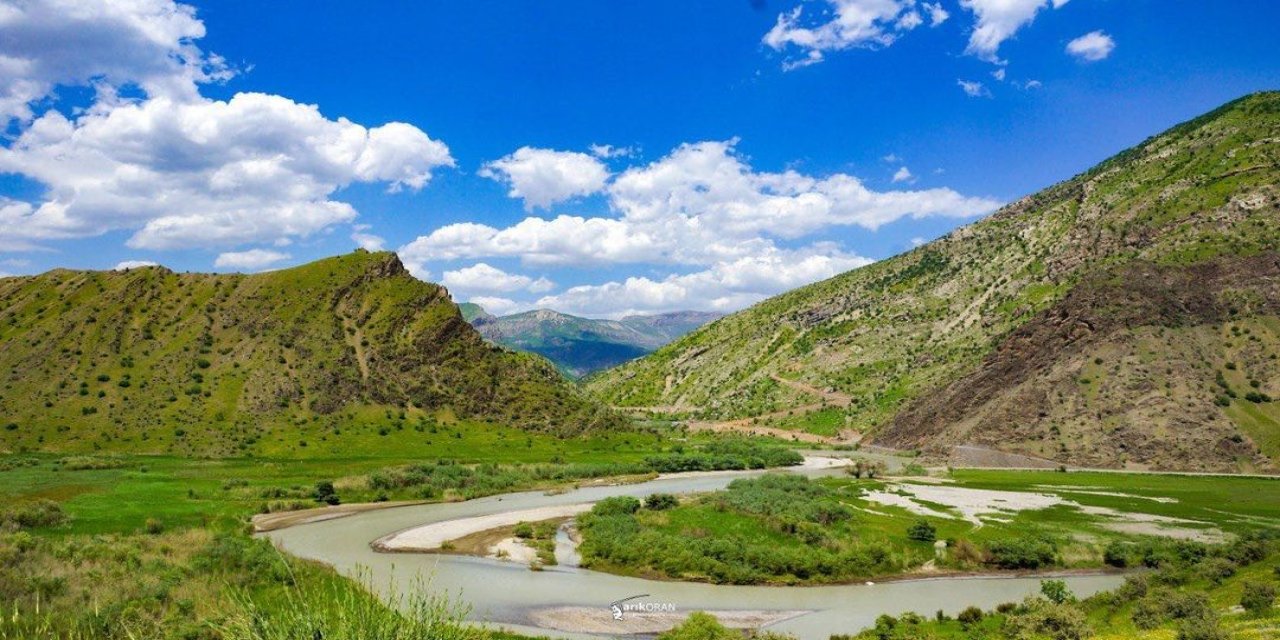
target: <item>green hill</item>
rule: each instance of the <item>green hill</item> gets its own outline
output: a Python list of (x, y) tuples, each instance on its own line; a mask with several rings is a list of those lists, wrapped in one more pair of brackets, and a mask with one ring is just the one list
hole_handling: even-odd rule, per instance
[(463, 305), (463, 314), (486, 338), (513, 349), (539, 354), (549, 359), (567, 375), (576, 378), (640, 357), (719, 317), (717, 313), (685, 311), (653, 315), (633, 315), (616, 320), (584, 318), (544, 309), (494, 317), (475, 304)]
[(411, 278), (394, 254), (358, 252), (289, 269), (256, 275), (177, 274), (159, 266), (109, 272), (56, 270), (37, 276), (0, 279), (0, 367), (7, 373), (0, 396), (0, 450), (26, 450), (164, 452), (222, 455), (296, 448), (300, 438), (350, 439), (359, 424), (383, 419), (398, 426), (467, 420), (560, 434), (571, 434), (618, 424), (618, 418), (568, 385), (550, 364), (538, 357), (514, 353), (487, 343), (466, 323), (443, 288)]
[(1245, 97), (1145, 141), (1075, 178), (1008, 205), (997, 213), (916, 250), (770, 299), (701, 329), (647, 357), (594, 377), (588, 388), (615, 405), (656, 407), (706, 419), (745, 418), (815, 403), (813, 395), (788, 380), (852, 397), (848, 406), (823, 410), (880, 442), (950, 456), (953, 445), (970, 444), (1076, 463), (1212, 469), (1271, 468), (1280, 452), (1280, 407), (1268, 397), (1280, 396), (1280, 330), (1275, 273), (1280, 230), (1280, 93), (1263, 93)]

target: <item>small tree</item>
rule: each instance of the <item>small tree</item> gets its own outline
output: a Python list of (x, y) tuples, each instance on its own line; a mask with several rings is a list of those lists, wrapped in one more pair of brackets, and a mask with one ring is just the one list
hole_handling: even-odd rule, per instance
[(315, 487), (314, 498), (317, 502), (332, 505), (336, 505), (340, 504), (340, 500), (331, 481), (325, 480), (317, 483)]
[(925, 542), (934, 542), (936, 539), (936, 529), (927, 519), (919, 519), (909, 527), (907, 534), (910, 539)]
[(1061, 580), (1043, 580), (1041, 583), (1041, 593), (1049, 600), (1057, 604), (1061, 604), (1075, 600), (1074, 594), (1070, 590), (1065, 581)]

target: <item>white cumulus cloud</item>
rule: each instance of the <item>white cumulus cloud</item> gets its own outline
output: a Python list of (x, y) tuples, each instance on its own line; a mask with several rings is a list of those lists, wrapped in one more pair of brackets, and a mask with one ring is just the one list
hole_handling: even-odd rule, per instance
[(923, 23), (920, 15), (912, 9), (915, 0), (825, 0), (825, 11), (819, 11), (814, 19), (808, 19), (802, 5), (779, 15), (774, 26), (763, 38), (763, 43), (776, 51), (784, 52), (793, 51), (800, 54), (784, 61), (784, 69), (792, 69), (824, 61), (824, 53), (859, 47), (872, 48), (890, 46), (902, 32), (908, 31)]
[[(0, 151), (0, 172), (15, 173), (44, 184), (46, 191), (37, 201), (0, 204), (0, 247), (33, 247), (45, 240), (91, 236), (119, 230), (132, 231), (129, 247), (160, 249), (286, 242), (356, 218), (355, 208), (331, 196), (351, 183), (386, 183), (391, 190), (422, 188), (436, 169), (455, 164), (446, 146), (412, 125), (395, 122), (372, 128), (322, 115), (318, 107), (263, 93), (238, 93), (226, 101), (203, 98), (198, 85), (229, 75), (220, 60), (192, 44), (205, 31), (192, 8), (165, 0), (87, 3), (35, 0), (18, 5), (0, 4), (0, 111), (23, 119), (16, 137)], [(93, 84), (95, 100), (83, 110), (32, 112), (32, 103), (60, 86)], [(144, 96), (124, 99), (117, 88), (139, 86)]]
[(554, 283), (545, 277), (535, 279), (525, 275), (509, 273), (493, 266), (481, 262), (465, 268), (443, 272), (442, 283), (452, 289), (471, 294), (478, 293), (509, 293), (519, 291), (527, 291), (535, 293), (543, 293), (555, 287)]
[(496, 316), (501, 316), (529, 309), (528, 305), (517, 302), (508, 298), (497, 296), (472, 296), (467, 301), (481, 306), (487, 312)]
[(909, 183), (915, 181), (915, 177), (911, 172), (908, 167), (902, 165), (894, 174), (892, 178), (892, 183), (901, 183), (905, 182)]
[(1116, 45), (1112, 37), (1100, 30), (1096, 30), (1071, 40), (1066, 47), (1067, 52), (1081, 60), (1089, 62), (1100, 61), (1110, 56)]
[(969, 81), (958, 78), (957, 83), (967, 96), (972, 97), (990, 97), (990, 92), (983, 83), (975, 81)]
[(683, 144), (661, 160), (622, 171), (605, 189), (615, 217), (587, 217), (563, 215), (552, 218), (529, 217), (503, 229), (475, 223), (449, 224), (415, 240), (398, 250), (404, 261), (420, 265), (429, 261), (495, 257), (517, 258), (529, 264), (585, 265), (631, 263), (703, 265), (755, 255), (775, 248), (774, 239), (797, 239), (833, 226), (858, 226), (873, 230), (900, 219), (936, 216), (969, 217), (992, 211), (999, 203), (988, 198), (968, 197), (949, 189), (871, 191), (856, 177), (841, 173), (814, 177), (793, 171), (774, 173), (754, 171), (736, 151), (732, 140)]
[(158, 266), (158, 262), (143, 260), (126, 260), (117, 263), (113, 269), (113, 270), (120, 271), (138, 268)]
[(841, 252), (830, 245), (819, 244), (799, 251), (772, 250), (759, 255), (718, 262), (707, 269), (684, 274), (675, 274), (659, 279), (636, 277), (594, 285), (575, 286), (555, 295), (546, 296), (536, 301), (535, 306), (555, 309), (578, 315), (617, 317), (639, 313), (657, 313), (688, 309), (727, 312), (743, 308), (772, 295), (871, 263), (869, 259)]
[(264, 249), (251, 249), (246, 251), (234, 252), (225, 252), (218, 255), (214, 262), (215, 267), (222, 268), (254, 271), (263, 269), (290, 258), (290, 254)]
[(974, 14), (976, 22), (970, 37), (966, 52), (988, 61), (996, 63), (1002, 63), (999, 57), (999, 47), (1025, 26), (1031, 23), (1041, 10), (1051, 7), (1055, 9), (1067, 4), (1068, 0), (960, 0), (960, 5)]
[(585, 153), (527, 147), (523, 147), (508, 155), (486, 164), (480, 171), (480, 175), (508, 184), (510, 197), (523, 199), (526, 209), (541, 208), (575, 197), (593, 194), (602, 189), (609, 176), (609, 170), (597, 158)]

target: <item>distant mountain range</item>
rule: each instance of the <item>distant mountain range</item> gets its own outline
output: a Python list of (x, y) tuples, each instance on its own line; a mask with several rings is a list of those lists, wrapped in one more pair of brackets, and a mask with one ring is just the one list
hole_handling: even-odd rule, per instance
[(683, 311), (652, 315), (635, 315), (613, 320), (583, 318), (549, 310), (541, 309), (504, 316), (493, 316), (474, 303), (461, 303), (459, 307), (464, 317), (487, 339), (513, 349), (539, 354), (550, 360), (565, 374), (575, 378), (606, 369), (647, 354), (696, 329), (724, 315), (709, 312)]
[[(592, 377), (587, 388), (613, 405), (659, 408), (697, 418), (776, 426), (815, 405), (823, 419), (863, 433), (864, 440), (923, 452), (938, 459), (981, 447), (1087, 466), (1237, 471), (1274, 470), (1280, 457), (1280, 317), (1280, 92), (1253, 94), (1155, 136), (1076, 177), (1010, 204), (991, 216), (904, 254), (769, 299), (690, 334), (652, 354)], [(817, 393), (840, 401), (817, 404)]]

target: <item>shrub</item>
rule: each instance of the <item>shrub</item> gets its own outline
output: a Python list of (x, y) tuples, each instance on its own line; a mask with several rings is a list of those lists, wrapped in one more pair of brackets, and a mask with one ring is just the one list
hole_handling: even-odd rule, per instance
[(164, 525), (160, 520), (153, 518), (147, 518), (144, 525), (145, 532), (151, 535), (158, 535), (164, 531)]
[(936, 529), (928, 520), (920, 519), (915, 522), (908, 528), (907, 535), (909, 539), (925, 542), (934, 542), (936, 539)]
[(1128, 561), (1129, 555), (1132, 549), (1132, 545), (1118, 540), (1112, 540), (1104, 550), (1104, 561), (1107, 565), (1119, 568), (1124, 568), (1128, 566)]
[(1178, 626), (1177, 640), (1229, 640), (1229, 634), (1220, 627), (1216, 618), (1202, 618), (1185, 621)]
[(960, 612), (956, 618), (963, 626), (967, 627), (979, 623), (983, 619), (984, 615), (983, 611), (979, 607), (970, 606)]
[(742, 635), (725, 627), (712, 615), (702, 612), (692, 612), (685, 621), (658, 636), (658, 640), (742, 640)]
[(1052, 602), (1059, 604), (1075, 600), (1075, 596), (1070, 590), (1065, 581), (1061, 580), (1042, 580), (1040, 589), (1043, 596)]
[(336, 505), (340, 504), (340, 500), (331, 481), (319, 481), (315, 486), (314, 497), (316, 502), (324, 503), (330, 505)]
[(1275, 586), (1264, 582), (1247, 581), (1242, 585), (1243, 589), (1240, 604), (1245, 610), (1254, 615), (1263, 615), (1271, 611), (1276, 599), (1277, 593)]
[(517, 537), (523, 539), (529, 539), (533, 538), (534, 534), (533, 526), (529, 523), (525, 522), (520, 522), (514, 527), (513, 534)]
[(591, 513), (598, 516), (630, 515), (636, 513), (640, 508), (641, 504), (639, 500), (630, 496), (613, 496), (600, 501), (593, 506)]
[(15, 508), (0, 514), (0, 525), (7, 524), (12, 527), (23, 528), (50, 527), (64, 524), (70, 520), (69, 516), (64, 512), (58, 503), (46, 499), (42, 499), (35, 502), (20, 505)]
[(1007, 635), (1017, 638), (1046, 637), (1055, 640), (1083, 640), (1092, 636), (1092, 632), (1084, 612), (1073, 604), (1059, 604), (1036, 598), (1029, 598), (1023, 605), (1024, 612), (1010, 616), (1005, 623)]
[(678, 500), (675, 495), (664, 493), (658, 493), (648, 496), (645, 500), (644, 506), (648, 509), (658, 511), (673, 508), (679, 504)]
[(991, 563), (1005, 569), (1035, 569), (1053, 565), (1056, 561), (1056, 549), (1052, 541), (1040, 536), (1031, 535), (994, 541), (988, 544), (987, 548)]

